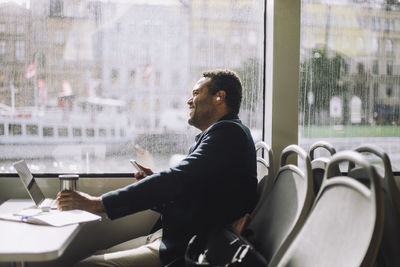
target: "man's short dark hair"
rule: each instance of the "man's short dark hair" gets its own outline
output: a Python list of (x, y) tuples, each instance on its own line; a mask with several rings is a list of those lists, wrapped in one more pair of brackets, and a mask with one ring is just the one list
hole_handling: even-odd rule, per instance
[(225, 100), (228, 107), (231, 113), (238, 114), (240, 107), (242, 99), (242, 85), (240, 79), (236, 73), (230, 70), (214, 70), (210, 71), (203, 72), (203, 77), (210, 78), (210, 82), (208, 86), (210, 94), (215, 95), (218, 91), (222, 90), (226, 92), (226, 96)]

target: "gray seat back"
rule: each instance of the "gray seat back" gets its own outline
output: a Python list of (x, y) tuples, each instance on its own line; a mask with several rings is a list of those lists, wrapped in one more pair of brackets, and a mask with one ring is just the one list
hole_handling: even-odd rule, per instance
[[(400, 254), (398, 250), (400, 247), (400, 204), (399, 200), (400, 196), (399, 190), (394, 179), (390, 160), (386, 152), (378, 146), (371, 144), (366, 144), (356, 148), (355, 151), (362, 153), (370, 153), (378, 157), (382, 160), (384, 172), (383, 176), (378, 174), (381, 179), (381, 185), (385, 210), (384, 219), (384, 227), (383, 236), (376, 263), (375, 265), (384, 267), (387, 266), (400, 266)], [(361, 168), (355, 168), (353, 164), (350, 168), (348, 175), (361, 180), (361, 181), (365, 182), (365, 174)]]
[[(260, 141), (255, 144), (255, 148), (257, 153), (257, 174), (258, 182), (257, 195), (257, 199), (259, 199), (263, 193), (268, 194), (272, 188), (274, 181), (275, 174), (274, 169), (273, 151), (265, 142)], [(256, 211), (257, 207), (253, 210)]]
[[(376, 171), (362, 155), (354, 151), (343, 151), (334, 155), (329, 163), (319, 192), (310, 214), (303, 227), (288, 248), (282, 257), (272, 259), (270, 266), (310, 267), (315, 266), (371, 266), (377, 254), (377, 248), (381, 239), (383, 227), (383, 206), (379, 178)], [(352, 177), (345, 176), (334, 176), (335, 170), (340, 162), (351, 161), (363, 168), (370, 182), (370, 189)]]
[[(309, 153), (310, 158), (311, 162), (311, 166), (313, 174), (313, 181), (314, 195), (317, 195), (322, 183), (323, 178), (326, 168), (331, 156), (335, 154), (336, 152), (335, 148), (329, 143), (325, 141), (317, 141), (310, 146)], [(323, 149), (329, 153), (330, 157), (326, 156), (322, 156), (318, 157), (315, 156), (315, 151), (318, 149)], [(340, 171), (338, 167), (337, 170), (337, 175), (340, 175)]]
[[(277, 174), (271, 191), (267, 194), (263, 194), (259, 200), (256, 212), (252, 214), (252, 219), (243, 234), (251, 240), (260, 253), (262, 253), (268, 262), (277, 252), (282, 246), (285, 240), (292, 237), (304, 222), (313, 202), (312, 181), (312, 176), (310, 162), (308, 155), (302, 148), (296, 145), (290, 145), (282, 151), (279, 170)], [(287, 157), (292, 154), (297, 155), (305, 162), (306, 170), (302, 171), (298, 166), (287, 163)]]

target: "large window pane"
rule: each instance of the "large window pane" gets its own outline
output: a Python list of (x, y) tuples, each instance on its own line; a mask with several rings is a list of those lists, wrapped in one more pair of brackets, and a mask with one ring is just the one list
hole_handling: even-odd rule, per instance
[(264, 0), (237, 1), (233, 0), (146, 1), (32, 0), (19, 5), (15, 3), (0, 3), (0, 110), (0, 147), (2, 154), (0, 161), (0, 172), (13, 172), (12, 163), (16, 158), (26, 158), (35, 172), (135, 172), (128, 160), (132, 158), (156, 171), (167, 167), (186, 154), (198, 131), (187, 124), (188, 114), (187, 100), (191, 94), (192, 87), (203, 71), (218, 68), (228, 68), (237, 71), (243, 82), (245, 89), (240, 117), (251, 129), (256, 140), (260, 140), (262, 133), (262, 87), (264, 32)]
[(388, 153), (393, 165), (393, 169), (400, 170), (400, 90), (400, 39), (398, 34), (400, 30), (400, 5), (395, 1), (368, 1), (302, 0), (301, 29), (300, 109), (299, 143), (308, 150), (310, 144), (318, 140), (325, 140), (331, 143), (338, 150), (352, 149), (361, 144), (372, 143), (379, 145)]

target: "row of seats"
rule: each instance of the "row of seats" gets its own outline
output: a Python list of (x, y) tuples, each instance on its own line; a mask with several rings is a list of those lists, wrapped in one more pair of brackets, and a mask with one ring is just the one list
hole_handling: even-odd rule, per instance
[[(256, 149), (264, 151), (263, 156), (256, 157), (259, 167), (259, 200), (252, 214), (252, 219), (243, 233), (265, 257), (271, 267), (278, 266), (400, 266), (400, 254), (396, 249), (400, 247), (400, 193), (394, 179), (389, 157), (382, 149), (373, 145), (363, 145), (352, 150), (338, 152), (327, 142), (320, 141), (312, 145), (308, 152), (296, 145), (290, 145), (282, 151), (278, 170), (275, 175), (272, 150), (263, 142), (256, 143)], [(383, 161), (384, 174), (380, 175), (376, 169), (363, 154), (372, 153)], [(326, 149), (331, 157), (315, 157), (316, 149)], [(302, 163), (295, 165), (287, 162), (290, 155), (297, 155)], [(344, 175), (340, 170), (340, 166), (347, 162), (348, 170)]]

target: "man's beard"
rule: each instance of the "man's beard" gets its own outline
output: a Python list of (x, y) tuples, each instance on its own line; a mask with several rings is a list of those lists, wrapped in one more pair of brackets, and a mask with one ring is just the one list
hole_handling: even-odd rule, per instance
[(193, 115), (189, 117), (188, 122), (189, 125), (194, 126), (195, 126), (196, 119), (195, 118), (195, 113), (193, 113)]

